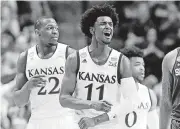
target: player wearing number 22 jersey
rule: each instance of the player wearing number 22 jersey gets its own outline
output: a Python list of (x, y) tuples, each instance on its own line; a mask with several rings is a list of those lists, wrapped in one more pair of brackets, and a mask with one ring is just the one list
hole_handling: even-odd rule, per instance
[[(47, 59), (41, 59), (37, 54), (36, 50), (36, 46), (33, 47), (28, 50), (26, 68), (26, 75), (28, 79), (32, 78), (33, 76), (40, 75), (45, 75), (46, 85), (47, 86), (32, 89), (30, 96), (31, 108), (31, 118), (39, 118), (57, 116), (58, 116), (60, 112), (61, 114), (63, 109), (59, 104), (58, 99), (58, 95), (60, 91), (60, 86), (61, 82), (64, 72), (65, 56), (66, 48), (67, 46), (59, 43), (57, 46), (56, 50), (51, 58)], [(47, 110), (51, 110), (52, 111), (47, 111)]]
[(27, 129), (58, 129), (62, 128), (65, 129), (63, 121), (68, 114), (66, 113), (67, 109), (62, 108), (59, 102), (59, 95), (61, 88), (61, 83), (65, 70), (65, 65), (66, 57), (72, 50), (66, 45), (57, 42), (58, 37), (59, 35), (58, 28), (57, 24), (55, 20), (51, 18), (44, 18), (44, 17), (37, 20), (35, 26), (35, 30), (37, 38), (38, 36), (39, 41), (37, 44), (30, 48), (26, 51), (22, 53), (19, 58), (17, 67), (16, 85), (16, 89), (14, 93), (14, 99), (17, 106), (23, 106), (30, 102), (31, 108), (31, 116), (27, 125)]

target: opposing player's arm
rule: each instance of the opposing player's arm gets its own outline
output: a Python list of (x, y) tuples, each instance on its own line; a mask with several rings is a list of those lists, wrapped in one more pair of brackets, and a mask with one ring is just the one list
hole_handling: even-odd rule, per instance
[(158, 129), (159, 127), (159, 123), (158, 114), (156, 109), (157, 105), (157, 98), (154, 92), (152, 91), (154, 90), (149, 89), (149, 91), (151, 102), (151, 107), (148, 114), (148, 118), (146, 119), (148, 119), (147, 123), (148, 125), (148, 129)]
[(89, 109), (91, 104), (91, 102), (87, 100), (83, 100), (73, 97), (72, 94), (73, 94), (76, 87), (76, 79), (78, 67), (78, 52), (75, 52), (68, 56), (65, 67), (65, 74), (62, 81), (61, 87), (61, 91), (59, 99), (60, 100), (60, 104), (64, 107), (66, 107), (79, 110), (82, 109)]
[(170, 53), (166, 55), (163, 60), (162, 65), (162, 94), (160, 108), (160, 129), (166, 129), (170, 128), (168, 127), (170, 123), (170, 116), (172, 105), (171, 106), (170, 90), (170, 86), (172, 85), (171, 81), (172, 83), (172, 75), (169, 68), (169, 63), (173, 61), (169, 60), (174, 57), (171, 56), (171, 53)]
[(29, 99), (30, 92), (27, 88), (27, 85), (25, 85), (28, 80), (27, 79), (25, 73), (26, 66), (27, 54), (28, 53), (24, 52), (20, 54), (17, 64), (16, 82), (16, 86), (14, 90), (14, 97), (13, 97), (16, 104), (16, 105), (20, 107), (26, 105), (28, 103)]

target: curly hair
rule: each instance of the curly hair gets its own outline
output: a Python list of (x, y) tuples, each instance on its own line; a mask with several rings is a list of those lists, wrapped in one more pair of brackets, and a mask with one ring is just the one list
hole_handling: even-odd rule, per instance
[(113, 22), (113, 26), (115, 27), (119, 22), (118, 14), (116, 12), (115, 7), (114, 9), (111, 5), (105, 4), (101, 6), (99, 5), (94, 6), (86, 11), (83, 15), (81, 19), (81, 24), (80, 22), (82, 32), (87, 36), (90, 38), (92, 37), (92, 33), (91, 35), (89, 28), (93, 26), (96, 21), (98, 17), (103, 16), (107, 16), (111, 18)]
[(143, 58), (144, 56), (143, 51), (140, 49), (134, 46), (130, 47), (124, 48), (120, 50), (126, 57), (130, 58), (135, 57), (139, 57)]

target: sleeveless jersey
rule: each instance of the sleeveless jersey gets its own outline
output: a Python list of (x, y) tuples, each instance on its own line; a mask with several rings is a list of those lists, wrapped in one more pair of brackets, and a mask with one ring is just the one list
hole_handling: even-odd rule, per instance
[[(105, 64), (101, 65), (97, 65), (92, 59), (88, 51), (88, 47), (82, 48), (84, 49), (79, 50), (79, 70), (77, 73), (77, 79), (75, 93), (75, 97), (84, 100), (88, 100), (95, 101), (104, 100), (108, 101), (113, 104), (118, 102), (119, 95), (118, 94), (118, 82), (119, 74), (118, 76), (119, 70), (119, 65), (122, 55), (121, 53), (113, 49), (112, 50)], [(79, 116), (79, 120), (80, 118), (81, 117), (94, 117), (104, 113), (100, 111), (96, 111), (92, 109), (86, 109), (82, 110), (77, 110), (76, 112)]]
[[(150, 109), (152, 104), (150, 95), (149, 90), (147, 87), (139, 83), (138, 84), (139, 87), (138, 94), (140, 98), (140, 102), (137, 107), (135, 105), (134, 110), (131, 110), (133, 111), (125, 114), (121, 114), (121, 116), (120, 116), (118, 121), (119, 121), (118, 127), (123, 129), (130, 129), (128, 128), (135, 129), (147, 129), (147, 119), (148, 113)], [(125, 99), (124, 101), (126, 101)]]
[(58, 43), (55, 53), (50, 58), (46, 59), (41, 59), (37, 54), (36, 46), (31, 47), (33, 48), (28, 49), (27, 57), (26, 72), (26, 76), (28, 80), (32, 78), (33, 76), (44, 75), (47, 82), (45, 87), (37, 87), (33, 88), (30, 95), (31, 111), (31, 118), (34, 119), (39, 119), (47, 117), (59, 116), (63, 113), (63, 109), (60, 104), (59, 101), (59, 94), (61, 86), (61, 82), (64, 74), (66, 57), (65, 59), (67, 45), (62, 44)]
[(173, 84), (171, 90), (172, 105), (173, 105), (172, 109), (172, 113), (171, 115), (173, 119), (180, 121), (180, 48), (178, 48), (177, 51), (177, 55), (173, 69), (172, 73), (173, 79)]

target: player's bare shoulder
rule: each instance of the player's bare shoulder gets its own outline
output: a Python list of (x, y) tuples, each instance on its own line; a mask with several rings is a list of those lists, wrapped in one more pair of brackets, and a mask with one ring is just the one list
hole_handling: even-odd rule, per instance
[(25, 72), (27, 59), (27, 51), (23, 51), (25, 52), (22, 52), (19, 56), (17, 63), (17, 73), (20, 72), (22, 73)]
[(68, 57), (66, 62), (66, 66), (65, 67), (67, 71), (76, 72), (78, 63), (78, 57), (79, 59), (78, 55), (79, 57), (78, 52), (78, 51), (73, 50), (75, 51), (71, 53)]
[(68, 47), (68, 56), (75, 52), (76, 50), (70, 47)]
[(175, 61), (177, 54), (177, 49), (175, 49), (166, 54), (163, 60), (163, 66), (168, 68), (170, 72), (172, 71)]

